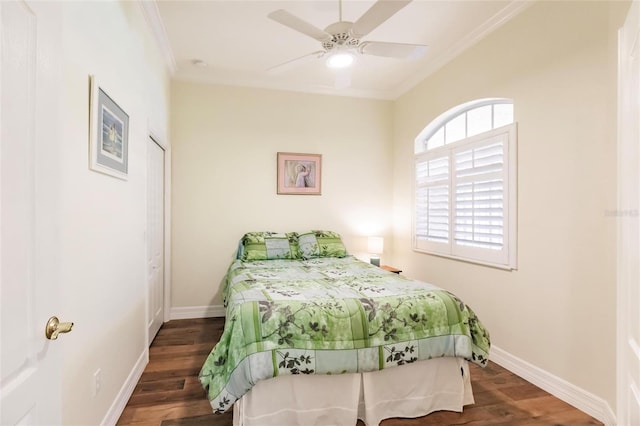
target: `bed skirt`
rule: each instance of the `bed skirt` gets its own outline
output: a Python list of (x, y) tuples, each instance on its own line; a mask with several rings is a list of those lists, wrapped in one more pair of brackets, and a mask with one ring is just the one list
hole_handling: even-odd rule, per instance
[(459, 358), (438, 358), (378, 371), (356, 374), (328, 375), (309, 375), (281, 376), (257, 383), (252, 389), (233, 405), (233, 426), (254, 426), (337, 425), (354, 426), (359, 418), (368, 426), (377, 426), (383, 419), (395, 417), (414, 418), (423, 416), (435, 411), (444, 410), (462, 412), (463, 406), (474, 403), (467, 360)]

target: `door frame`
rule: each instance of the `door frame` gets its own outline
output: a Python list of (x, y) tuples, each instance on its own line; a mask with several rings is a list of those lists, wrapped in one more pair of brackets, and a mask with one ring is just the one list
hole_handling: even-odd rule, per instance
[[(164, 314), (164, 323), (168, 322), (171, 318), (170, 312), (171, 308), (171, 213), (171, 146), (164, 137), (160, 136), (160, 132), (156, 131), (150, 127), (148, 133), (148, 138), (164, 150)], [(147, 294), (147, 316), (148, 317), (149, 302)], [(150, 337), (147, 335), (147, 342)]]
[[(639, 310), (638, 302), (631, 297), (633, 285), (639, 285), (638, 280), (640, 275), (636, 266), (640, 255), (640, 231), (638, 205), (640, 197), (640, 180), (637, 173), (640, 168), (640, 142), (637, 138), (640, 131), (628, 131), (628, 122), (633, 122), (640, 114), (640, 108), (636, 105), (632, 109), (630, 99), (640, 99), (640, 85), (630, 78), (626, 69), (628, 63), (624, 30), (634, 26), (636, 32), (640, 26), (640, 0), (634, 0), (629, 8), (624, 25), (618, 32), (618, 157), (617, 196), (617, 346), (616, 362), (617, 366), (617, 398), (616, 416), (618, 424), (629, 424), (631, 407), (626, 404), (634, 398), (628, 379), (633, 373), (634, 366), (630, 365), (629, 354), (632, 350), (629, 341), (629, 335), (632, 331), (632, 318), (631, 313)], [(640, 35), (636, 35), (635, 44), (640, 43)], [(635, 237), (629, 237), (635, 233)]]

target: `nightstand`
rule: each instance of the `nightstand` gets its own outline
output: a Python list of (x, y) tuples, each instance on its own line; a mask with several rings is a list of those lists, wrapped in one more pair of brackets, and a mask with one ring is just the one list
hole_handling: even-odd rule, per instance
[(403, 271), (401, 270), (396, 268), (388, 265), (381, 265), (380, 268), (393, 273), (399, 274)]

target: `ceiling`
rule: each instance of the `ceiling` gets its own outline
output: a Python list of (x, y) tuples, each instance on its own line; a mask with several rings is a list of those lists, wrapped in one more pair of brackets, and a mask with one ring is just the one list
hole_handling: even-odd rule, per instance
[[(294, 66), (281, 68), (279, 72), (267, 72), (274, 66), (322, 49), (320, 42), (270, 19), (266, 15), (281, 8), (321, 29), (339, 20), (339, 0), (292, 0), (288, 1), (248, 0), (158, 0), (143, 3), (146, 14), (164, 51), (165, 57), (175, 79), (224, 84), (383, 99), (395, 99), (464, 50), (519, 13), (531, 3), (527, 0), (414, 0), (366, 36), (365, 40), (428, 45), (423, 57), (417, 60), (398, 59), (359, 54), (355, 64), (349, 70), (350, 87), (339, 88), (337, 72), (326, 67), (324, 59), (312, 58)], [(342, 20), (354, 22), (374, 4), (374, 0), (342, 0)]]

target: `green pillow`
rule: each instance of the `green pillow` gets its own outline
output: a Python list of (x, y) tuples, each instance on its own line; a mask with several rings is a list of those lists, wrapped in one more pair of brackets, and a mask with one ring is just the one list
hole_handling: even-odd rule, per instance
[(299, 253), (297, 237), (295, 233), (256, 232), (249, 232), (242, 237), (241, 242), (243, 248), (241, 260), (246, 261), (268, 260), (277, 259), (295, 259), (299, 258)]
[(298, 243), (301, 257), (304, 259), (323, 257), (345, 257), (347, 252), (339, 234), (331, 231), (313, 230), (307, 232), (298, 234)]

